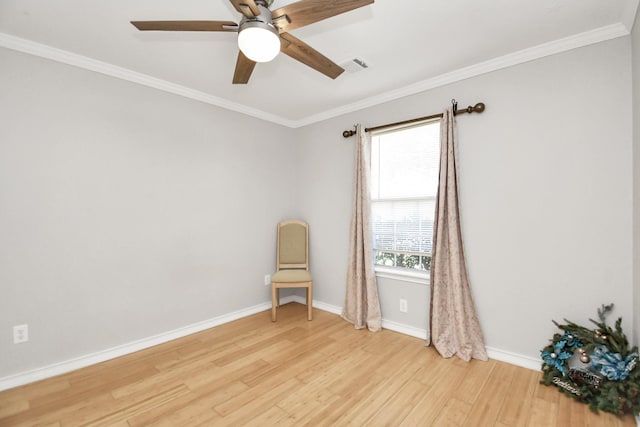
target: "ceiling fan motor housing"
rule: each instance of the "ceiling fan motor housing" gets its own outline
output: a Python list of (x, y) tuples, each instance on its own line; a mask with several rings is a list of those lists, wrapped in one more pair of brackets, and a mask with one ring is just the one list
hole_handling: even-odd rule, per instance
[(263, 25), (267, 25), (273, 28), (277, 31), (272, 23), (272, 14), (268, 7), (264, 5), (259, 2), (255, 2), (260, 12), (260, 14), (256, 16), (252, 17), (243, 16), (239, 24), (239, 31), (242, 31), (243, 28), (245, 28), (245, 24), (254, 23), (259, 23)]

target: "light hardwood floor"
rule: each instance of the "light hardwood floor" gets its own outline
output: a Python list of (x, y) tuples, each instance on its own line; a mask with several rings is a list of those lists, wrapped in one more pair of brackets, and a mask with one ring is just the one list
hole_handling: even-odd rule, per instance
[(389, 331), (374, 333), (354, 329), (335, 315), (314, 309), (314, 321), (306, 321), (306, 307), (292, 302), (278, 310), (278, 323), (272, 323), (268, 311), (130, 355), (60, 376), (0, 393), (0, 426), (69, 426), (92, 425), (117, 426), (224, 426), (228, 425), (363, 426), (636, 426), (633, 416), (619, 418), (609, 414), (593, 414), (586, 406), (560, 394), (556, 389), (538, 384), (540, 373), (497, 361), (465, 363), (457, 359), (444, 359), (418, 339)]

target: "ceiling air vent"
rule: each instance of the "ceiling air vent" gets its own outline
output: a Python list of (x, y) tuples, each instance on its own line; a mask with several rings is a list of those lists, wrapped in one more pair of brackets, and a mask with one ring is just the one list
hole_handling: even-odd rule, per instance
[(340, 64), (342, 68), (344, 68), (347, 73), (353, 73), (361, 71), (366, 69), (370, 67), (370, 66), (364, 59), (360, 58), (354, 58), (354, 59), (347, 61), (344, 63)]

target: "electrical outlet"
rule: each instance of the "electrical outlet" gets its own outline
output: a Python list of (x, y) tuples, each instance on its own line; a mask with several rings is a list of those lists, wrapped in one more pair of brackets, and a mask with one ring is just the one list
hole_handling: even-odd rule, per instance
[(405, 299), (400, 299), (400, 312), (405, 313), (409, 312), (408, 311), (408, 307), (407, 300)]
[(264, 277), (264, 285), (267, 286), (271, 284), (271, 276), (268, 274), (267, 273)]
[(28, 326), (29, 325), (26, 324), (22, 325), (17, 325), (13, 327), (13, 330), (14, 344), (23, 343), (28, 341), (29, 340), (28, 331)]

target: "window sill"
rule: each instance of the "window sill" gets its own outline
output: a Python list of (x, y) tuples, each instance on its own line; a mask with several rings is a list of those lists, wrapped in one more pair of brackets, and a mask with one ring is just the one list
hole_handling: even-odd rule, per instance
[(396, 268), (392, 268), (381, 266), (375, 266), (375, 271), (376, 277), (386, 278), (419, 284), (426, 285), (430, 284), (430, 272), (413, 271)]

